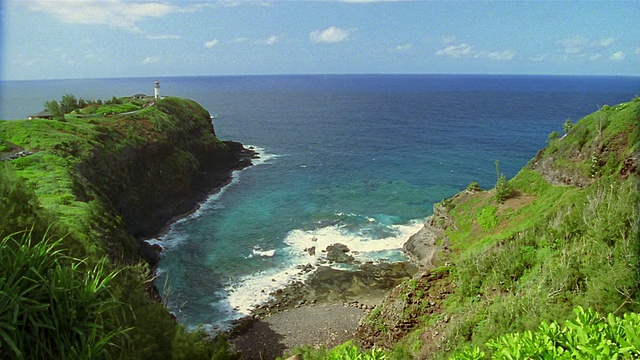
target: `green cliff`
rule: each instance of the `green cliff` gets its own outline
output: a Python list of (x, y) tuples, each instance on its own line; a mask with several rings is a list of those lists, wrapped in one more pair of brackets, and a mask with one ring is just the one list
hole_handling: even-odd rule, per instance
[[(140, 238), (157, 233), (170, 219), (191, 210), (206, 194), (228, 182), (232, 171), (250, 164), (249, 152), (238, 143), (217, 140), (209, 113), (194, 101), (168, 97), (152, 103), (123, 99), (117, 101), (126, 113), (115, 111), (90, 111), (89, 107), (75, 111), (57, 120), (38, 119), (19, 121), (0, 121), (0, 143), (3, 147), (0, 177), (0, 238), (4, 238), (2, 271), (15, 274), (15, 284), (24, 284), (26, 280), (41, 277), (36, 282), (49, 282), (51, 274), (69, 267), (75, 270), (60, 277), (82, 279), (84, 272), (102, 274), (95, 279), (110, 283), (101, 302), (121, 304), (106, 312), (86, 309), (70, 300), (70, 304), (86, 311), (68, 312), (57, 318), (56, 332), (48, 333), (52, 326), (42, 323), (40, 339), (28, 331), (34, 330), (34, 316), (47, 316), (28, 312), (40, 305), (45, 312), (56, 308), (58, 300), (50, 300), (60, 286), (47, 287), (46, 296), (28, 286), (19, 289), (6, 282), (1, 283), (0, 294), (25, 292), (19, 295), (0, 298), (0, 323), (8, 324), (6, 328), (0, 327), (0, 334), (9, 346), (0, 346), (0, 358), (35, 358), (63, 354), (58, 336), (66, 330), (73, 334), (98, 331), (94, 336), (98, 344), (105, 340), (97, 357), (134, 358), (177, 358), (186, 351), (184, 344), (194, 344), (209, 358), (214, 348), (202, 342), (202, 336), (185, 334), (157, 300), (157, 292), (151, 284), (151, 274), (143, 256), (153, 262), (157, 254), (143, 247)], [(27, 266), (36, 269), (47, 264), (42, 273), (27, 275), (20, 272), (19, 259), (33, 256), (33, 251), (50, 254), (49, 262)], [(75, 328), (77, 316), (83, 315), (100, 329)], [(24, 342), (22, 349), (7, 337), (8, 330), (25, 333), (19, 339)], [(36, 300), (27, 307), (19, 301), (30, 296)], [(28, 342), (29, 336), (39, 345), (50, 342), (55, 345), (38, 347)], [(93, 343), (83, 338), (81, 342), (90, 350)], [(98, 291), (95, 286), (85, 292)], [(88, 299), (80, 297), (78, 301), (84, 303)], [(75, 347), (73, 340), (66, 347)]]
[[(498, 190), (507, 191), (505, 198), (496, 197), (496, 189), (482, 190), (471, 185), (464, 191), (435, 205), (434, 214), (425, 225), (424, 229), (406, 244), (405, 248), (424, 270), (391, 292), (382, 304), (372, 311), (361, 321), (357, 341), (365, 348), (373, 346), (394, 349), (390, 358), (445, 358), (470, 346), (476, 346), (459, 357), (481, 359), (492, 354), (500, 358), (506, 354), (500, 346), (517, 348), (512, 358), (526, 358), (527, 339), (515, 344), (512, 338), (501, 338), (496, 348), (495, 339), (506, 334), (533, 330), (543, 322), (564, 324), (575, 317), (573, 309), (585, 308), (603, 315), (612, 313), (618, 316), (640, 311), (640, 225), (638, 215), (640, 199), (640, 97), (630, 102), (603, 108), (574, 124), (566, 123), (564, 137), (557, 133), (550, 134), (548, 144), (512, 179), (504, 183), (497, 181)], [(619, 330), (630, 343), (602, 343), (627, 356), (636, 356), (640, 351), (640, 343)], [(604, 346), (596, 341), (594, 346), (577, 346), (588, 359), (588, 351)], [(579, 319), (590, 318), (600, 320), (598, 316), (576, 310)], [(552, 340), (548, 341), (550, 348), (558, 345)]]

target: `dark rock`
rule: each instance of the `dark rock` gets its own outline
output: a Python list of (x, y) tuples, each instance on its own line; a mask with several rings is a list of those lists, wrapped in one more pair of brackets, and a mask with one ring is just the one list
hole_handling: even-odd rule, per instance
[(346, 245), (340, 243), (337, 243), (327, 246), (326, 251), (329, 252), (338, 251), (346, 253), (351, 251), (350, 250)]
[(316, 254), (316, 248), (317, 247), (313, 246), (309, 248), (304, 249), (310, 254), (308, 255), (315, 256)]
[(338, 263), (349, 263), (354, 261), (353, 256), (347, 254), (350, 250), (346, 245), (338, 243), (330, 245), (326, 248), (327, 254), (327, 260)]

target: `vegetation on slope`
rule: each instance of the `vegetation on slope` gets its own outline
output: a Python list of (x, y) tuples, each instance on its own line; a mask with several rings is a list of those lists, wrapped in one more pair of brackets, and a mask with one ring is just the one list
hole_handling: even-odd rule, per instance
[[(213, 344), (202, 332), (186, 333), (158, 301), (149, 267), (141, 258), (140, 244), (135, 237), (157, 231), (162, 224), (190, 206), (183, 199), (196, 196), (224, 182), (230, 170), (237, 165), (236, 152), (243, 148), (237, 143), (223, 143), (216, 138), (207, 112), (194, 102), (177, 98), (162, 99), (149, 106), (143, 106), (123, 97), (105, 104), (90, 104), (58, 120), (0, 121), (0, 140), (30, 150), (33, 154), (0, 163), (0, 248), (3, 277), (0, 281), (0, 359), (39, 358), (205, 359), (235, 357), (226, 350), (224, 342)], [(125, 106), (114, 112), (136, 109), (136, 113), (100, 115), (104, 106)]]
[(447, 244), (440, 265), (400, 286), (377, 308), (364, 319), (359, 332), (359, 340), (362, 345), (396, 348), (398, 353), (417, 358), (446, 357), (470, 345), (487, 354), (494, 354), (501, 350), (492, 345), (505, 340), (491, 340), (510, 333), (535, 330), (542, 323), (558, 322), (559, 326), (572, 317), (573, 309), (580, 307), (603, 314), (622, 315), (639, 311), (640, 297), (639, 281), (640, 237), (638, 213), (639, 203), (640, 97), (633, 101), (612, 107), (606, 106), (571, 126), (564, 126), (568, 132), (564, 137), (552, 136), (548, 145), (521, 171), (507, 183), (511, 189), (509, 196), (496, 198), (495, 191), (466, 191), (436, 205), (439, 214), (448, 214), (438, 222), (446, 235), (440, 241)]

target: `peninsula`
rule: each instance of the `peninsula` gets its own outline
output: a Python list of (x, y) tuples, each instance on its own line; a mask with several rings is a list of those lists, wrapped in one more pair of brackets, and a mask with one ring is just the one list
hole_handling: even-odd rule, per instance
[[(7, 299), (9, 312), (2, 311), (0, 334), (11, 346), (0, 346), (0, 358), (43, 358), (64, 356), (64, 351), (88, 351), (92, 358), (110, 357), (169, 359), (190, 354), (189, 358), (209, 358), (224, 345), (205, 342), (203, 333), (187, 334), (161, 304), (158, 292), (152, 284), (153, 266), (158, 258), (157, 250), (144, 246), (143, 238), (155, 234), (173, 218), (191, 210), (209, 194), (230, 181), (232, 171), (250, 165), (253, 152), (236, 142), (224, 142), (217, 139), (209, 113), (194, 101), (173, 97), (150, 100), (138, 97), (119, 98), (79, 105), (75, 97), (67, 95), (60, 104), (75, 104), (53, 118), (9, 121), (0, 121), (0, 148), (3, 160), (0, 164), (0, 234), (2, 239), (1, 273), (16, 275), (2, 285), (2, 292), (21, 293), (21, 297)], [(69, 307), (50, 314), (61, 296)], [(52, 277), (58, 270), (67, 285), (56, 285)], [(51, 286), (36, 289), (29, 285), (30, 278)], [(47, 260), (37, 264), (19, 262), (35, 259), (38, 252)], [(87, 285), (87, 273), (96, 275), (94, 287)], [(31, 269), (31, 273), (16, 272), (21, 265)], [(89, 339), (77, 334), (93, 334)], [(200, 356), (192, 347), (199, 345)]]

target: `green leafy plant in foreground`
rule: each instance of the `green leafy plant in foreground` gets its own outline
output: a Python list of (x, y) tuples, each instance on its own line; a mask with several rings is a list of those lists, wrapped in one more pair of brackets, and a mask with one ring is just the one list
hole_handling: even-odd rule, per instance
[[(486, 343), (487, 348), (493, 351), (492, 359), (529, 359), (533, 358), (548, 359), (628, 359), (640, 357), (640, 315), (636, 313), (625, 313), (623, 317), (618, 317), (610, 313), (605, 319), (596, 312), (590, 309), (584, 310), (581, 306), (574, 309), (577, 318), (568, 321), (562, 326), (555, 321), (549, 324), (544, 322), (534, 331), (527, 331), (520, 333), (507, 334)], [(487, 359), (490, 357), (476, 346), (455, 354), (454, 359)]]
[(45, 239), (36, 243), (32, 241), (30, 232), (24, 232), (21, 240), (15, 240), (16, 236), (7, 236), (0, 241), (0, 332), (0, 359), (40, 359), (51, 358), (93, 359), (110, 358), (110, 348), (114, 346), (118, 338), (125, 336), (126, 330), (116, 324), (117, 313), (123, 309), (111, 294), (111, 283), (117, 272), (107, 270), (106, 259), (94, 267), (87, 267), (83, 261), (65, 256), (60, 247), (60, 240), (52, 241)]
[(304, 360), (384, 360), (389, 358), (387, 353), (383, 350), (375, 348), (368, 350), (360, 350), (357, 346), (353, 344), (353, 341), (349, 341), (328, 350), (322, 348), (318, 349), (309, 347), (300, 348), (295, 350), (293, 354), (300, 354)]

